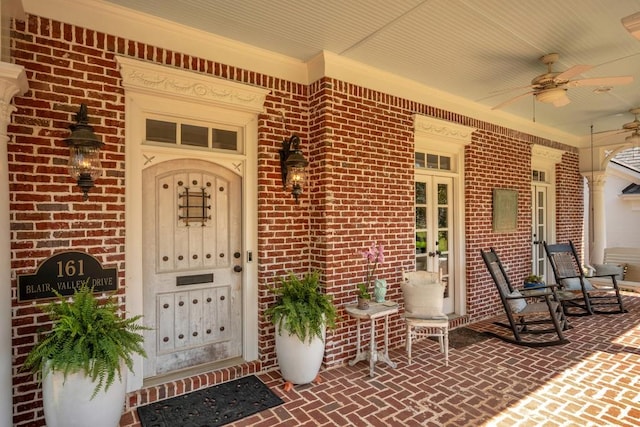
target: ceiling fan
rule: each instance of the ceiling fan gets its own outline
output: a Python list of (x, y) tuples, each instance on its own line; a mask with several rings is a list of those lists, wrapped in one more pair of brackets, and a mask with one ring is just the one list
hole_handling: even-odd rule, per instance
[(549, 53), (538, 59), (547, 66), (547, 72), (533, 78), (530, 85), (523, 87), (531, 90), (507, 100), (492, 108), (493, 110), (498, 109), (517, 101), (532, 94), (537, 101), (554, 105), (556, 107), (567, 105), (570, 101), (566, 93), (569, 87), (594, 86), (609, 86), (629, 84), (634, 80), (632, 76), (605, 77), (589, 78), (571, 80), (571, 78), (589, 70), (594, 67), (590, 65), (576, 65), (562, 72), (553, 71), (553, 64), (558, 61), (559, 54), (555, 53)]
[(640, 113), (640, 107), (636, 107), (629, 110), (629, 112), (635, 116), (634, 120), (630, 122), (623, 124), (621, 129), (617, 129), (598, 132), (593, 134), (600, 134), (607, 138), (613, 135), (617, 135), (631, 131), (631, 134), (625, 138), (625, 142), (632, 144), (636, 146), (640, 145), (640, 121), (639, 117)]
[(640, 145), (640, 120), (637, 118), (640, 113), (640, 108), (633, 108), (628, 111), (636, 116), (633, 121), (623, 125), (623, 131), (627, 131), (631, 130), (632, 131), (631, 135), (630, 135), (625, 138), (625, 142), (631, 144), (636, 147)]

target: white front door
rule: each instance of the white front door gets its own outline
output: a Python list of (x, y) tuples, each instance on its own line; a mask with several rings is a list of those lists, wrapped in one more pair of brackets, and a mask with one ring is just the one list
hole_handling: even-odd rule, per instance
[(415, 183), (415, 227), (416, 249), (416, 270), (439, 272), (445, 285), (444, 306), (446, 313), (453, 313), (455, 309), (455, 281), (453, 265), (453, 259), (455, 240), (453, 234), (453, 201), (453, 179), (450, 177), (434, 175), (417, 175)]
[(547, 187), (543, 185), (532, 185), (532, 218), (531, 255), (532, 263), (531, 274), (546, 277), (546, 267), (547, 263), (543, 244), (548, 238), (547, 232), (548, 226), (548, 206)]
[(221, 361), (242, 356), (242, 236), (241, 223), (242, 177), (215, 163), (193, 159), (176, 159), (159, 163), (143, 170), (143, 299), (145, 324), (153, 329), (145, 335), (145, 349), (148, 355), (144, 363), (144, 378), (151, 377), (206, 363)]

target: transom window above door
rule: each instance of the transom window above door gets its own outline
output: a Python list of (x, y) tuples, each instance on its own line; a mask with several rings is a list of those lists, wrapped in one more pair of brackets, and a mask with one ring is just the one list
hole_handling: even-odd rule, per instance
[(418, 169), (430, 169), (450, 171), (452, 170), (452, 158), (449, 156), (440, 155), (432, 153), (415, 152), (415, 167)]
[(236, 152), (240, 152), (240, 145), (242, 140), (241, 129), (236, 128), (212, 127), (202, 125), (195, 123), (186, 123), (170, 120), (164, 120), (152, 118), (147, 118), (145, 122), (145, 143), (180, 146), (206, 150), (218, 150)]
[(532, 181), (537, 182), (547, 182), (546, 176), (546, 172), (542, 170), (534, 170), (536, 169), (532, 170)]

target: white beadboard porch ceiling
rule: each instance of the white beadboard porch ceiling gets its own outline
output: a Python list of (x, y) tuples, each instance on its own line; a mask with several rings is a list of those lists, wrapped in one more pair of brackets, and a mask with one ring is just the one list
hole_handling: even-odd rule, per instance
[(630, 75), (634, 77), (633, 83), (599, 93), (593, 91), (598, 87), (573, 87), (568, 90), (569, 104), (563, 107), (535, 102), (532, 94), (505, 107), (503, 111), (579, 136), (588, 137), (592, 124), (595, 132), (618, 129), (635, 118), (627, 110), (640, 106), (640, 41), (627, 32), (621, 23), (621, 18), (640, 12), (640, 0), (530, 0), (524, 1), (502, 0), (155, 0), (106, 0), (112, 3), (304, 61), (311, 59), (323, 50), (415, 81), (421, 84), (479, 103), (480, 107), (488, 110), (506, 100), (524, 92), (534, 77), (547, 71), (539, 59), (542, 55), (553, 52), (561, 55), (553, 71), (562, 71), (578, 64), (587, 64), (595, 67), (573, 78), (604, 77)]

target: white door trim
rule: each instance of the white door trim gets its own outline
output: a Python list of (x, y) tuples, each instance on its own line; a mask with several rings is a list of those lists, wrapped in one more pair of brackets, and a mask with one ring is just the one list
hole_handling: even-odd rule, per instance
[[(142, 223), (142, 170), (152, 164), (166, 160), (197, 155), (198, 158), (222, 165), (234, 172), (243, 176), (243, 187), (242, 216), (244, 257), (249, 252), (253, 253), (252, 262), (245, 258), (244, 268), (243, 317), (243, 358), (248, 361), (258, 359), (257, 229), (257, 148), (258, 138), (257, 115), (262, 112), (267, 90), (196, 73), (116, 56), (121, 72), (125, 92), (125, 162), (124, 167), (126, 180), (125, 195), (125, 249), (127, 312), (131, 315), (143, 314)], [(243, 127), (245, 137), (241, 153), (198, 152), (172, 147), (163, 147), (144, 145), (144, 128), (141, 118), (148, 114), (170, 115), (205, 121), (214, 121)], [(127, 391), (139, 390), (143, 385), (143, 360), (141, 356), (134, 359), (134, 373), (129, 372)]]
[(454, 309), (456, 314), (465, 315), (467, 311), (466, 302), (466, 284), (465, 229), (464, 188), (463, 184), (464, 174), (464, 148), (471, 143), (472, 134), (477, 128), (460, 125), (450, 122), (416, 114), (414, 120), (415, 151), (421, 151), (448, 154), (452, 156), (452, 172), (448, 173), (441, 171), (436, 173), (453, 177), (453, 196), (455, 208), (453, 214), (453, 230), (455, 234), (456, 244), (452, 255), (454, 259), (455, 292), (456, 298)]

